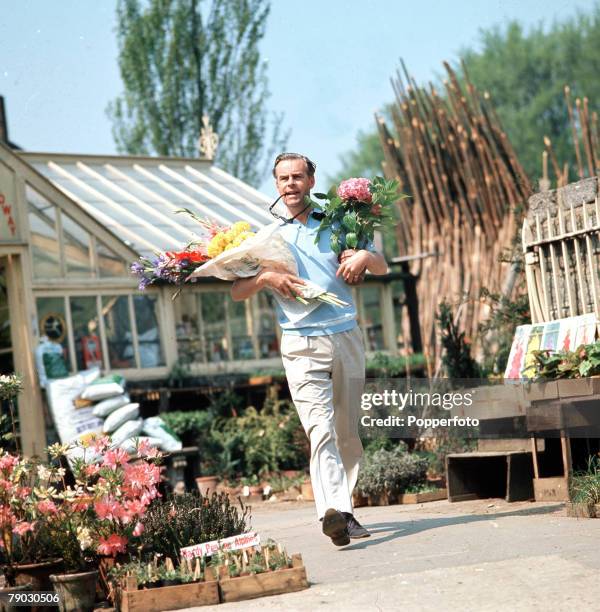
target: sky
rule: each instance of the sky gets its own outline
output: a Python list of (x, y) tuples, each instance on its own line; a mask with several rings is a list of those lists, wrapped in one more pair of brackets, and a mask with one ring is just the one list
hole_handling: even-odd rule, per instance
[[(261, 49), (268, 62), (270, 110), (284, 113), (284, 126), (292, 132), (286, 149), (306, 154), (317, 162), (317, 190), (328, 190), (327, 178), (340, 170), (339, 156), (354, 146), (358, 130), (372, 130), (374, 113), (394, 98), (390, 82), (402, 57), (418, 82), (430, 81), (442, 72), (442, 61), (455, 61), (461, 48), (478, 46), (481, 30), (516, 19), (526, 26), (566, 19), (578, 10), (587, 11), (594, 7), (594, 0), (395, 0), (274, 0)], [(30, 151), (111, 154), (116, 152), (106, 108), (109, 102), (122, 93), (115, 32), (115, 0), (1, 0), (3, 18), (0, 24), (0, 92), (5, 98), (11, 140)], [(260, 189), (270, 196), (276, 193), (270, 180), (266, 179)]]

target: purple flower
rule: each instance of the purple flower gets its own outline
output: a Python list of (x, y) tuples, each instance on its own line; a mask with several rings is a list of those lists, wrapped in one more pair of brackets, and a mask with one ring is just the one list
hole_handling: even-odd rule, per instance
[(140, 276), (144, 274), (145, 269), (143, 265), (139, 262), (137, 261), (132, 263), (130, 268), (132, 273), (137, 275)]

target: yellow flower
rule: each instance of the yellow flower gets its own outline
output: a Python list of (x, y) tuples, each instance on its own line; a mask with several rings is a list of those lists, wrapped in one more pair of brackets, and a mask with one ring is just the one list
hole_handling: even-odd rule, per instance
[(227, 244), (227, 241), (224, 234), (221, 232), (213, 237), (209, 243), (207, 247), (207, 254), (209, 258), (213, 258), (222, 253), (224, 249)]
[(236, 236), (242, 233), (242, 232), (246, 232), (250, 231), (250, 224), (246, 221), (239, 221), (235, 223), (234, 224), (231, 229), (236, 235)]
[(247, 231), (243, 231), (235, 238), (233, 242), (233, 246), (237, 246), (236, 247), (240, 245), (248, 238), (255, 235), (254, 232)]

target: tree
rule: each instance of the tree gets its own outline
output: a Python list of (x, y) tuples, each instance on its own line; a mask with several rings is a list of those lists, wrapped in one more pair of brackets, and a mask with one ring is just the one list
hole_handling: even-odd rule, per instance
[(467, 50), (461, 54), (470, 77), (478, 89), (489, 92), (494, 106), (521, 162), (531, 179), (539, 179), (542, 170), (541, 159), (544, 135), (549, 137), (560, 163), (569, 162), (571, 180), (577, 179), (577, 167), (564, 92), (565, 84), (570, 87), (573, 97), (589, 97), (593, 108), (600, 107), (600, 83), (597, 76), (600, 65), (600, 7), (596, 6), (588, 15), (580, 14), (561, 23), (555, 23), (549, 28), (538, 26), (526, 31), (516, 22), (509, 23), (504, 29), (496, 28), (481, 33), (481, 51)]
[[(600, 107), (600, 81), (597, 77), (600, 70), (600, 5), (587, 14), (579, 13), (574, 17), (547, 27), (539, 25), (526, 31), (520, 24), (514, 21), (501, 28), (497, 27), (482, 31), (477, 49), (464, 49), (460, 54), (472, 82), (481, 92), (488, 91), (493, 104), (521, 163), (532, 180), (537, 181), (541, 174), (541, 155), (544, 148), (543, 137), (549, 136), (560, 163), (569, 162), (571, 180), (576, 179), (576, 163), (564, 91), (564, 85), (570, 85), (572, 98), (587, 96), (593, 109)], [(376, 128), (360, 135), (357, 149), (342, 156), (342, 175), (354, 169), (356, 161), (372, 163), (364, 172), (379, 173), (379, 158), (373, 154), (373, 144), (377, 136)], [(458, 61), (456, 67), (460, 80), (465, 76)]]
[(130, 154), (154, 154), (176, 156), (197, 156), (203, 114), (207, 115), (220, 140), (215, 163), (237, 177), (255, 185), (259, 184), (275, 151), (284, 149), (287, 136), (281, 133), (282, 116), (268, 113), (265, 105), (269, 96), (265, 62), (261, 60), (258, 46), (263, 37), (270, 8), (268, 0), (151, 0), (143, 3), (138, 0), (119, 0), (117, 8), (117, 34), (119, 49), (119, 66), (125, 93), (109, 105), (108, 112), (113, 121), (113, 134), (119, 151)]

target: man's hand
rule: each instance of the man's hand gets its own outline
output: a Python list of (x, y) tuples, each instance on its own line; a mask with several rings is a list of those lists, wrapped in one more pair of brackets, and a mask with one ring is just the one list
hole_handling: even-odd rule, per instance
[(259, 282), (262, 287), (268, 287), (278, 292), (283, 298), (294, 299), (296, 295), (302, 295), (297, 285), (304, 285), (306, 284), (304, 280), (290, 273), (271, 270), (264, 270), (258, 274), (260, 275)]
[(350, 249), (342, 252), (340, 257), (341, 263), (335, 276), (342, 276), (345, 282), (351, 285), (358, 284), (364, 280), (364, 275), (366, 271), (370, 256), (369, 252), (365, 250), (356, 251)]

